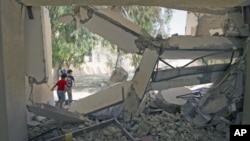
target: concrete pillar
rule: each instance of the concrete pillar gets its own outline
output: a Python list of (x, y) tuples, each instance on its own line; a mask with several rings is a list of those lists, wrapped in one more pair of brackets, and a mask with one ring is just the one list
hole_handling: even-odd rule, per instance
[[(27, 103), (29, 104), (28, 100), (32, 99), (34, 103), (45, 103), (50, 102), (50, 103), (54, 102), (53, 94), (50, 90), (53, 84), (52, 79), (53, 81), (52, 74), (52, 62), (51, 31), (51, 27), (50, 23), (49, 12), (47, 8), (43, 7), (32, 7), (33, 20), (29, 18), (27, 10), (25, 10), (24, 33), (25, 57), (25, 63), (26, 85)], [(31, 90), (32, 87), (29, 85), (33, 84), (33, 89)], [(32, 96), (30, 93), (32, 90)]]
[(250, 104), (250, 86), (249, 88), (250, 82), (250, 37), (247, 41), (247, 49), (246, 64), (246, 74), (245, 81), (246, 79), (245, 84), (244, 100), (243, 109), (243, 115), (242, 124), (250, 124), (250, 110), (249, 112)]
[(27, 132), (26, 118), (25, 95), (25, 90), (24, 67), (24, 52), (23, 29), (23, 12), (21, 6), (13, 0), (1, 0), (0, 3), (0, 113), (0, 140), (5, 141), (28, 141)]

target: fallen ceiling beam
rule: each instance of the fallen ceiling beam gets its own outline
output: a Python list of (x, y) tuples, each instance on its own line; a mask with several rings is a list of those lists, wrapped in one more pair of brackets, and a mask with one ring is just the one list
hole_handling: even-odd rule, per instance
[(53, 119), (55, 119), (62, 122), (70, 122), (72, 123), (77, 122), (81, 122), (83, 121), (83, 117), (75, 113), (70, 112), (64, 109), (55, 107), (47, 104), (34, 104), (32, 105), (27, 105), (27, 109), (31, 112), (38, 115)]
[(202, 8), (206, 8), (210, 7), (211, 8), (215, 8), (232, 7), (240, 5), (247, 0), (226, 0), (222, 1), (214, 0), (199, 0), (199, 2), (196, 1), (198, 0), (164, 0), (166, 1), (158, 0), (153, 0), (155, 1), (149, 0), (16, 0), (19, 2), (24, 4), (28, 6), (49, 6), (47, 5), (54, 6), (63, 6), (78, 5), (82, 6), (95, 5), (101, 5), (99, 6), (106, 5), (133, 5), (152, 6), (158, 6), (167, 7), (171, 8), (176, 7), (197, 8), (196, 7)]
[[(238, 51), (239, 51), (243, 50), (244, 40), (245, 39), (228, 37), (214, 36), (202, 36), (198, 37), (190, 36), (173, 36), (167, 39), (155, 39), (143, 37), (138, 38), (136, 41), (137, 48), (149, 48), (153, 49), (158, 50), (159, 54), (162, 59), (192, 59), (200, 57), (211, 54), (222, 53), (217, 55), (217, 58), (226, 58), (230, 58), (232, 51), (236, 52), (235, 56), (239, 55)], [(216, 58), (215, 56), (212, 56), (212, 58)]]
[(134, 91), (138, 97), (138, 98), (142, 99), (144, 95), (148, 84), (151, 78), (152, 72), (153, 72), (159, 57), (159, 56), (156, 51), (148, 49), (146, 49), (144, 53), (138, 68), (137, 69), (132, 80), (132, 84)]
[(220, 71), (220, 72), (207, 73), (201, 74), (192, 75), (180, 77), (177, 78), (164, 81), (156, 82), (151, 82), (148, 86), (148, 91), (149, 89), (156, 90), (162, 90), (172, 88), (180, 87), (185, 86), (189, 86), (201, 84), (212, 83), (214, 82), (223, 76), (225, 73), (224, 71)]
[(216, 64), (218, 65), (201, 66), (190, 67), (184, 68), (179, 67), (181, 68), (170, 69), (155, 71), (153, 73), (152, 81), (154, 81), (155, 82), (168, 80), (176, 78), (183, 76), (191, 75), (202, 74), (206, 74), (215, 72), (224, 71), (229, 67), (229, 64)]
[(99, 35), (113, 43), (117, 45), (119, 49), (120, 49), (128, 53), (138, 53), (139, 51), (135, 43), (135, 40), (140, 36), (144, 36), (149, 37), (149, 35), (139, 26), (124, 18), (120, 13), (101, 7), (89, 7), (85, 8), (81, 7), (79, 13), (80, 11), (80, 20), (85, 22), (80, 22), (84, 25), (83, 26), (87, 28), (92, 32)]
[(131, 81), (128, 81), (124, 82), (118, 83), (105, 89), (101, 90), (97, 92), (96, 93), (72, 103), (70, 107), (69, 106), (69, 111), (73, 112), (77, 112), (86, 115), (103, 109), (123, 102), (125, 97), (127, 96), (128, 90), (131, 85)]
[(138, 53), (139, 51), (135, 43), (135, 40), (140, 36), (150, 37), (150, 35), (139, 26), (137, 24), (133, 23), (122, 16), (120, 12), (115, 11), (99, 6), (93, 6), (89, 7), (79, 7), (79, 9), (76, 9), (74, 14), (66, 14), (60, 17), (59, 21), (63, 23), (69, 23), (73, 21), (83, 25), (85, 27), (90, 31), (93, 33), (97, 34), (102, 37), (117, 45), (117, 47), (127, 53)]
[[(223, 51), (237, 51), (242, 49), (244, 43), (244, 39), (240, 38), (227, 37), (215, 36), (203, 36), (199, 37), (187, 36), (173, 36), (167, 39), (156, 38), (156, 39), (153, 38), (148, 34), (139, 26), (124, 18), (121, 13), (110, 10), (103, 7), (94, 6), (90, 7), (80, 7), (74, 15), (66, 15), (61, 17), (60, 20), (67, 23), (73, 20), (73, 17), (78, 17), (80, 23), (81, 23), (92, 32), (97, 34), (117, 45), (118, 48), (128, 53), (141, 53), (146, 48), (150, 48), (153, 50), (158, 50), (161, 58), (166, 59), (191, 59), (200, 57), (205, 55), (217, 53)], [(226, 58), (230, 57), (232, 52), (224, 53), (216, 56), (218, 58)], [(237, 52), (235, 55), (237, 56)]]

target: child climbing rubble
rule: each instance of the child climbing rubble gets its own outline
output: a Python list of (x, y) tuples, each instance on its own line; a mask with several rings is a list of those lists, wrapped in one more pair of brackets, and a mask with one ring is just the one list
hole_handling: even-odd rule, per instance
[(62, 108), (62, 106), (65, 101), (65, 93), (66, 91), (69, 92), (69, 90), (67, 86), (67, 82), (66, 79), (67, 75), (65, 74), (63, 74), (62, 73), (61, 78), (51, 89), (52, 92), (57, 85), (57, 89), (58, 103), (60, 108)]

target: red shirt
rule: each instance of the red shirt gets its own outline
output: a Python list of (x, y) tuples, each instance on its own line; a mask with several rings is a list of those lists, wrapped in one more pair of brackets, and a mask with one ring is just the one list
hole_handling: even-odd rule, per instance
[(65, 86), (67, 86), (67, 84), (66, 80), (62, 79), (60, 80), (56, 83), (57, 87), (57, 90), (64, 91), (65, 91)]

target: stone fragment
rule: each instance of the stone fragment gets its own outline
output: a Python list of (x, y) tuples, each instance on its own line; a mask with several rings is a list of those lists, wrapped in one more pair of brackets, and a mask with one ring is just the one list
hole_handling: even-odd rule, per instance
[(144, 137), (143, 138), (142, 136), (141, 141), (154, 141), (152, 136), (146, 136)]
[(111, 74), (110, 80), (109, 81), (110, 86), (111, 85), (118, 82), (126, 81), (128, 77), (128, 72), (126, 72), (124, 68), (120, 67), (116, 68)]
[(37, 126), (41, 124), (40, 122), (36, 121), (29, 121), (31, 120), (27, 121), (27, 125), (32, 126)]
[(130, 131), (133, 132), (137, 132), (139, 128), (139, 126), (140, 125), (136, 124), (134, 126), (130, 128)]
[(213, 114), (221, 110), (227, 106), (229, 105), (227, 103), (228, 101), (225, 95), (223, 94), (216, 94), (212, 96), (212, 94), (210, 97), (206, 103), (207, 104), (205, 104), (201, 107), (201, 111), (205, 113), (206, 114)]
[(137, 133), (136, 131), (136, 136), (141, 137), (147, 135), (152, 127), (152, 126), (149, 122), (145, 121), (143, 121), (139, 123), (139, 127)]

